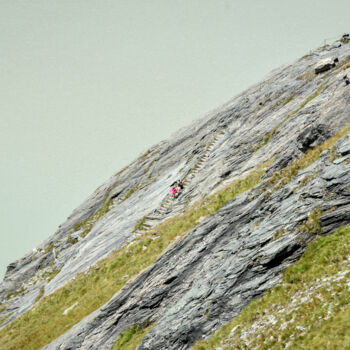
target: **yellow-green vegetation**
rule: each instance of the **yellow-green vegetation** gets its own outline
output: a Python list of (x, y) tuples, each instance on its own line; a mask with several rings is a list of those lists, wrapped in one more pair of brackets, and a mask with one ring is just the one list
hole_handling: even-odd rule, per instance
[(61, 270), (61, 268), (50, 272), (46, 271), (44, 271), (41, 277), (43, 278), (41, 279), (46, 279), (48, 282), (52, 280)]
[(54, 246), (54, 242), (52, 242), (45, 248), (44, 253), (45, 254), (49, 253), (53, 250)]
[(300, 180), (299, 184), (302, 188), (303, 187), (315, 178), (317, 174), (315, 173), (317, 172), (313, 172), (312, 174), (306, 176), (301, 180)]
[(156, 159), (152, 160), (146, 169), (145, 168), (144, 174), (146, 174), (150, 171), (152, 167), (155, 162), (155, 160)]
[(149, 226), (146, 225), (146, 216), (145, 216), (135, 225), (134, 232), (145, 229)]
[(292, 96), (290, 96), (284, 99), (283, 103), (282, 101), (282, 106), (284, 106), (288, 104), (289, 102), (293, 100), (294, 96), (293, 94)]
[(328, 49), (330, 45), (328, 44), (324, 44), (323, 46), (319, 47), (318, 51), (319, 50), (323, 50)]
[(337, 206), (334, 206), (332, 207), (326, 211), (329, 213), (335, 211), (337, 208)]
[(23, 286), (21, 288), (15, 291), (11, 292), (7, 295), (7, 300), (8, 300), (13, 297), (17, 296), (23, 293), (27, 292)]
[(71, 234), (68, 234), (66, 243), (71, 244), (75, 244), (79, 241), (78, 240), (77, 238), (72, 238)]
[(302, 157), (279, 171), (277, 171), (270, 177), (269, 182), (274, 192), (275, 191), (281, 188), (286, 184), (291, 181), (294, 177), (298, 175), (299, 171), (304, 169), (316, 161), (320, 156), (323, 151), (328, 149), (333, 146), (335, 142), (345, 135), (350, 130), (350, 126), (347, 126), (340, 131), (334, 136), (318, 146), (313, 149), (308, 150)]
[(304, 338), (296, 343), (296, 347), (299, 349), (313, 349), (336, 350), (345, 350), (349, 349), (350, 339), (350, 335), (349, 331), (350, 327), (350, 306), (348, 305), (343, 308), (341, 312), (337, 312), (334, 316), (330, 317), (325, 316), (324, 321), (319, 327), (313, 327), (308, 333), (304, 335)]
[(45, 288), (43, 285), (40, 289), (39, 293), (36, 298), (35, 301), (36, 302), (38, 302), (43, 296), (45, 292)]
[(209, 350), (218, 348), (227, 349), (235, 349), (280, 350), (285, 349), (288, 343), (288, 349), (315, 349), (338, 350), (349, 349), (350, 337), (348, 330), (350, 326), (350, 291), (347, 284), (350, 276), (350, 265), (348, 260), (350, 253), (350, 225), (339, 229), (333, 234), (329, 236), (320, 236), (311, 243), (304, 253), (299, 261), (285, 270), (281, 283), (270, 290), (263, 296), (251, 302), (238, 316), (215, 333), (208, 340), (198, 342), (192, 349), (197, 350)]
[(315, 72), (313, 71), (315, 70), (310, 70), (312, 71), (309, 71), (297, 77), (297, 80), (304, 80), (309, 81), (313, 80), (316, 76)]
[(307, 219), (299, 228), (300, 231), (310, 234), (316, 234), (320, 233), (322, 226), (321, 228), (321, 223), (320, 218), (322, 214), (322, 212), (320, 208), (316, 208), (309, 214)]
[(124, 201), (129, 198), (133, 194), (137, 191), (143, 187), (147, 185), (155, 179), (149, 178), (148, 180), (137, 184), (128, 191), (122, 200), (123, 201)]
[(257, 145), (254, 148), (255, 151), (259, 150), (262, 147), (268, 143), (268, 142), (277, 130), (283, 123), (284, 121), (280, 123), (269, 132), (266, 134), (264, 136), (261, 142)]
[(332, 147), (331, 147), (329, 155), (329, 161), (332, 162), (338, 158), (340, 157), (336, 154), (336, 147), (334, 146)]
[(149, 322), (144, 323), (146, 324), (140, 325), (134, 325), (130, 327), (124, 332), (120, 334), (112, 349), (113, 350), (135, 350), (141, 342), (142, 340), (149, 331), (154, 327), (155, 323), (149, 326)]
[(350, 68), (350, 55), (348, 56), (343, 60), (339, 63), (338, 67), (341, 68), (342, 71), (347, 69)]
[(14, 313), (12, 312), (3, 317), (0, 317), (0, 326)]
[(141, 160), (145, 160), (152, 152), (153, 154), (154, 149), (148, 149), (148, 150), (138, 158)]
[(0, 313), (4, 311), (7, 307), (7, 305), (2, 303), (0, 303)]
[[(69, 282), (63, 287), (39, 301), (34, 308), (28, 311), (13, 322), (0, 331), (0, 348), (6, 350), (32, 350), (41, 348), (65, 332), (82, 319), (105, 303), (132, 278), (154, 263), (157, 259), (172, 242), (198, 223), (199, 219), (212, 214), (233, 198), (257, 185), (265, 171), (265, 168), (271, 165), (271, 161), (250, 172), (246, 177), (235, 181), (211, 196), (206, 197), (192, 206), (185, 212), (167, 220), (128, 245), (114, 252), (87, 271), (77, 275), (75, 279)], [(73, 312), (64, 316), (62, 312), (78, 301), (79, 301)]]
[(273, 236), (273, 240), (276, 240), (282, 237), (287, 231), (288, 230), (280, 228)]
[(130, 197), (134, 192), (138, 191), (141, 187), (141, 183), (136, 185), (128, 191), (124, 197), (123, 200), (124, 201)]
[(112, 189), (110, 189), (106, 194), (105, 199), (101, 207), (93, 214), (74, 226), (74, 230), (77, 231), (81, 229), (83, 230), (81, 237), (86, 237), (90, 232), (92, 228), (95, 223), (96, 222), (109, 211), (112, 204), (113, 204), (113, 200), (109, 198), (109, 195)]

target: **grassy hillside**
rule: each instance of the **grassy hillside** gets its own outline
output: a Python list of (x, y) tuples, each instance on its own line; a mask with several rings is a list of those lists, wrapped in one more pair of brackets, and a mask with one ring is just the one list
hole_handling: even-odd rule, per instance
[(262, 297), (253, 301), (239, 316), (212, 335), (208, 340), (199, 342), (194, 346), (193, 350), (228, 349), (256, 349), (260, 350), (277, 349), (314, 349), (343, 350), (350, 349), (350, 281), (350, 225), (339, 229), (331, 235), (326, 237), (319, 237), (311, 243), (299, 261), (291, 266), (284, 272), (281, 284), (269, 291)]

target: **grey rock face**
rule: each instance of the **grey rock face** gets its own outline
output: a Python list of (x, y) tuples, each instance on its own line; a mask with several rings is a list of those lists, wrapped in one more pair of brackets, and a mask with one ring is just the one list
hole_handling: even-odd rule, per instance
[[(198, 121), (174, 134), (172, 138), (153, 147), (101, 186), (79, 207), (69, 217), (47, 241), (23, 258), (9, 266), (4, 280), (0, 286), (0, 300), (5, 300), (9, 293), (23, 287), (24, 292), (9, 299), (7, 308), (0, 316), (14, 312), (2, 326), (16, 318), (35, 304), (35, 300), (41, 287), (45, 287), (45, 295), (52, 293), (74, 277), (142, 233), (143, 229), (135, 230), (135, 225), (144, 218), (145, 228), (151, 228), (180, 212), (189, 205), (216, 191), (231, 182), (247, 175), (251, 170), (273, 158), (273, 162), (257, 187), (235, 198), (210, 217), (205, 218), (188, 232), (182, 240), (176, 240), (156, 262), (136, 278), (128, 282), (111, 300), (46, 347), (44, 349), (110, 349), (120, 333), (133, 325), (149, 320), (156, 323), (138, 349), (189, 349), (197, 339), (207, 336), (214, 330), (240, 313), (244, 306), (278, 282), (284, 269), (298, 258), (314, 236), (303, 231), (302, 227), (313, 210), (321, 210), (322, 233), (327, 234), (350, 221), (349, 161), (350, 143), (348, 135), (338, 141), (331, 157), (330, 150), (323, 152), (320, 158), (275, 192), (270, 191), (265, 181), (276, 172), (291, 163), (350, 123), (350, 91), (343, 81), (344, 71), (349, 63), (350, 44), (329, 50), (317, 50), (289, 66), (275, 70), (262, 82), (245, 91)], [(169, 185), (179, 179), (184, 179), (186, 189), (176, 201), (169, 200)], [(311, 76), (320, 60), (339, 58), (337, 65), (328, 72)], [(45, 279), (44, 272), (60, 271), (51, 281)], [(86, 235), (86, 221), (90, 226)]]
[(315, 74), (323, 73), (335, 67), (337, 62), (338, 62), (338, 58), (328, 58), (324, 60), (323, 60), (320, 62), (319, 63), (315, 69)]
[(298, 147), (301, 151), (305, 153), (308, 149), (312, 149), (314, 148), (328, 139), (331, 135), (331, 133), (329, 129), (326, 125), (320, 124), (315, 126), (311, 126), (307, 128), (297, 137)]

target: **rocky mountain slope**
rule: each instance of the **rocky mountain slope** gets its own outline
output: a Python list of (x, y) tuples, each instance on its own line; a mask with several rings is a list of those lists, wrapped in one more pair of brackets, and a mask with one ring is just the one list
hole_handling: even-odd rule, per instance
[[(189, 349), (199, 340), (210, 336), (212, 332), (233, 319), (253, 300), (280, 283), (283, 271), (299, 259), (309, 244), (318, 235), (329, 234), (350, 223), (350, 84), (350, 45), (346, 36), (339, 42), (317, 49), (290, 65), (274, 70), (263, 81), (243, 92), (221, 107), (152, 148), (101, 186), (75, 210), (50, 238), (21, 259), (9, 265), (4, 279), (0, 286), (0, 349), (100, 349), (125, 348), (134, 336), (139, 336), (138, 349)], [(169, 199), (169, 185), (181, 178), (185, 184), (184, 192), (175, 200)]]

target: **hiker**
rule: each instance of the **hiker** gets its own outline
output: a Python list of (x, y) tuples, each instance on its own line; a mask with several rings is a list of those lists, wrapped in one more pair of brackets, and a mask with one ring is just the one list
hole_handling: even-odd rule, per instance
[(172, 191), (171, 189), (173, 200), (177, 197), (178, 191), (179, 190), (175, 187), (172, 187)]
[(184, 186), (183, 182), (180, 180), (178, 180), (177, 183), (178, 187), (179, 186), (181, 192), (183, 190)]

